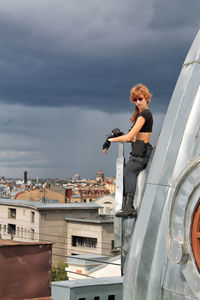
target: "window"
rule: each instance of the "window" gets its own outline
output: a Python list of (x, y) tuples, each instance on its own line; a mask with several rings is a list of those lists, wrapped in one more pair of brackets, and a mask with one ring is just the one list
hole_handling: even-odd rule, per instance
[(96, 248), (97, 243), (97, 239), (96, 238), (84, 237), (76, 236), (72, 236), (72, 246), (75, 247), (83, 247)]
[(109, 295), (108, 298), (108, 300), (115, 300), (115, 295)]
[(100, 297), (99, 296), (95, 296), (93, 300), (100, 300)]
[(84, 199), (84, 203), (86, 203), (86, 199)]
[(111, 210), (109, 207), (106, 207), (105, 210), (105, 214), (110, 214)]
[(6, 234), (6, 225), (4, 225), (4, 234)]
[(33, 241), (34, 239), (34, 229), (31, 229), (30, 232), (30, 237)]
[(8, 234), (12, 235), (11, 236), (11, 239), (13, 239), (14, 234), (15, 236), (16, 230), (16, 225), (12, 224), (8, 224)]
[(14, 218), (15, 220), (16, 216), (16, 209), (10, 208), (8, 210), (8, 218)]
[(35, 217), (35, 212), (31, 212), (31, 222), (34, 223)]
[(80, 298), (77, 300), (86, 300), (86, 298)]
[(99, 208), (99, 214), (103, 214), (103, 208)]
[(115, 249), (114, 240), (112, 240), (111, 243), (111, 248), (112, 250)]

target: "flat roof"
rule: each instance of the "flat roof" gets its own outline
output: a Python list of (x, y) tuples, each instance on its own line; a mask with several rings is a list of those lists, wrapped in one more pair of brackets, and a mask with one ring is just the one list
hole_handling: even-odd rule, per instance
[(100, 254), (89, 253), (85, 254), (72, 255), (69, 257), (68, 255), (68, 259), (71, 258), (73, 259), (79, 257), (77, 258), (83, 259), (87, 259), (91, 258), (95, 259), (99, 258), (97, 259), (102, 258), (102, 259), (109, 258), (111, 257), (103, 255)]
[(65, 220), (67, 221), (78, 222), (87, 223), (91, 223), (100, 224), (113, 223), (114, 221), (114, 217), (111, 221), (111, 219), (107, 220), (103, 219), (105, 220), (91, 219), (87, 219), (79, 218), (67, 217), (66, 215)]
[(74, 280), (62, 281), (52, 282), (53, 287), (54, 286), (58, 286), (68, 288), (72, 288), (92, 286), (103, 285), (118, 284), (122, 284), (123, 282), (123, 278), (121, 277), (105, 277), (103, 278), (86, 279)]
[(102, 206), (92, 202), (88, 203), (48, 203), (33, 201), (20, 200), (10, 199), (2, 199), (1, 197), (0, 201), (0, 205), (2, 204), (4, 205), (21, 206), (33, 207), (39, 210), (43, 210), (60, 209), (98, 209), (102, 207)]
[(0, 240), (0, 246), (5, 245), (10, 245), (23, 244), (23, 242), (21, 242), (10, 240)]
[[(103, 269), (106, 265), (106, 263), (104, 263), (100, 264), (101, 265), (95, 267), (91, 269), (90, 270), (88, 276), (89, 274), (92, 275), (92, 273), (98, 270)], [(121, 255), (116, 256), (112, 257), (106, 262), (111, 263), (112, 263), (118, 260), (120, 261), (120, 265), (119, 263), (118, 266), (121, 267)]]
[[(68, 264), (72, 265), (85, 265), (83, 266), (90, 265), (94, 265), (101, 264), (106, 261), (107, 263), (109, 260), (109, 256), (105, 256), (96, 254), (86, 254), (82, 255), (83, 254), (79, 255), (71, 256), (69, 257), (68, 255), (67, 262)], [(67, 266), (66, 270), (68, 268)], [(97, 262), (98, 261), (100, 262)]]
[(28, 246), (32, 246), (39, 245), (37, 246), (44, 245), (51, 245), (54, 243), (50, 242), (23, 242), (11, 240), (0, 240), (0, 247), (16, 246), (23, 246), (21, 245)]

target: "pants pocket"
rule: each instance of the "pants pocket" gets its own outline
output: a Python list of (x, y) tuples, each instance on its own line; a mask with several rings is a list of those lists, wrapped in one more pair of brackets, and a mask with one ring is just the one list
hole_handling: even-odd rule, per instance
[(146, 150), (144, 156), (144, 163), (147, 165), (148, 162), (152, 152), (153, 148), (151, 144), (149, 142), (146, 147)]
[(137, 142), (136, 140), (133, 144), (132, 142), (132, 150), (131, 155), (137, 157), (143, 157), (146, 149), (146, 143), (145, 145), (144, 141), (137, 140)]

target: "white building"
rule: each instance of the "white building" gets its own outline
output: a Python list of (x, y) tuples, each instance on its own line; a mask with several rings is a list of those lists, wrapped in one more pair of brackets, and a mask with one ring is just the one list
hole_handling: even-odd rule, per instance
[(95, 201), (95, 203), (101, 206), (99, 209), (99, 214), (110, 215), (114, 215), (115, 213), (115, 195), (113, 194), (109, 194), (111, 195), (107, 195), (97, 198)]
[(76, 255), (78, 256), (68, 258), (67, 261), (68, 266), (66, 269), (69, 280), (86, 279), (88, 279), (88, 277), (94, 278), (111, 277), (120, 277), (121, 275), (121, 257), (120, 255), (111, 258), (107, 256), (97, 255), (92, 254), (88, 254), (86, 255)]

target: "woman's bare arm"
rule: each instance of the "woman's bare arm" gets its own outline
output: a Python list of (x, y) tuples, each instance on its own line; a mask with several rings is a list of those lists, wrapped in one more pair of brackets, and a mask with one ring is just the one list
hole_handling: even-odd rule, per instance
[(110, 138), (109, 137), (108, 141), (113, 142), (131, 142), (134, 138), (139, 132), (140, 130), (143, 126), (145, 122), (145, 120), (141, 115), (137, 120), (135, 124), (131, 130), (127, 134), (119, 136), (120, 137)]

